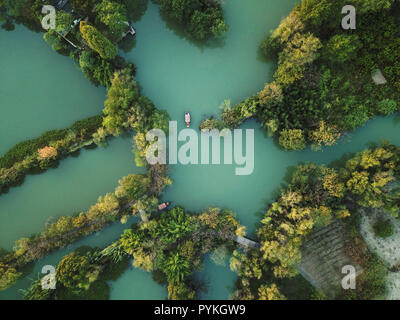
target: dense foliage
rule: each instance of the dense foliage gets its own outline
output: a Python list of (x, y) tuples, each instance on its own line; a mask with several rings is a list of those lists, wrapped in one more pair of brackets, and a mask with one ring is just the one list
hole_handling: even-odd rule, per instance
[(44, 133), (38, 138), (21, 142), (17, 144), (0, 157), (0, 168), (7, 168), (11, 166), (16, 162), (21, 161), (28, 156), (33, 154), (39, 149), (49, 145), (52, 143), (66, 138), (68, 134), (73, 134), (80, 138), (85, 138), (89, 137), (98, 130), (102, 122), (102, 116), (95, 116), (82, 120), (76, 121), (69, 129), (53, 130)]
[(176, 207), (147, 222), (136, 226), (131, 229), (126, 230), (119, 241), (114, 245), (119, 247), (133, 258), (133, 265), (142, 269), (153, 272), (153, 278), (157, 279), (162, 284), (168, 284), (169, 299), (194, 299), (203, 287), (193, 276), (194, 272), (200, 268), (203, 254), (224, 247), (232, 247), (235, 236), (243, 234), (243, 229), (230, 211), (211, 208), (198, 215), (186, 213), (183, 208)]
[(200, 0), (155, 0), (153, 1), (160, 4), (162, 13), (171, 21), (183, 27), (184, 31), (193, 39), (202, 41), (207, 40), (213, 37), (218, 37), (224, 34), (228, 31), (228, 26), (224, 21), (222, 9), (219, 0), (212, 1)]
[(124, 130), (132, 130), (136, 132), (134, 149), (136, 166), (144, 166), (149, 165), (145, 159), (146, 153), (150, 145), (146, 138), (146, 133), (152, 129), (161, 129), (165, 132), (168, 132), (168, 126), (169, 116), (166, 111), (156, 109), (151, 100), (144, 96), (140, 95), (139, 89), (130, 70), (126, 68), (115, 73), (112, 79), (105, 103), (104, 113), (103, 128), (100, 128), (95, 136), (96, 140), (100, 141), (109, 134), (116, 136), (121, 134)]
[(99, 54), (101, 58), (105, 59), (110, 60), (114, 59), (118, 54), (118, 50), (116, 46), (112, 44), (110, 40), (109, 40), (103, 35), (94, 27), (88, 24), (81, 21), (80, 26), (80, 31), (82, 36), (87, 42), (90, 47)]

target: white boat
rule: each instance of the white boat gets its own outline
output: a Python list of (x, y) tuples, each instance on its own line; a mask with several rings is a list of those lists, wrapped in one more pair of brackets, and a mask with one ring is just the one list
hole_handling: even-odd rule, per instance
[(191, 116), (189, 112), (186, 112), (185, 115), (185, 122), (187, 127), (189, 128), (191, 123)]

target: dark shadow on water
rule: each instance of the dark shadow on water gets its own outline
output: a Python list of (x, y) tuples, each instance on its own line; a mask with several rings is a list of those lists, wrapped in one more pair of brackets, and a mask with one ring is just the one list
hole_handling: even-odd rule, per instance
[(79, 157), (80, 153), (80, 149), (79, 149), (75, 151), (71, 153), (70, 152), (70, 156), (73, 158), (75, 158)]
[(126, 53), (130, 52), (132, 50), (136, 47), (136, 37), (130, 34), (120, 41), (118, 45), (121, 50)]
[(287, 150), (283, 148), (281, 144), (279, 142), (279, 138), (277, 134), (276, 134), (270, 138), (274, 139), (273, 140), (273, 143), (275, 147), (281, 151), (289, 153), (297, 152), (292, 150)]
[(335, 169), (339, 169), (343, 167), (346, 163), (349, 160), (355, 156), (356, 152), (350, 152), (343, 154), (339, 159), (335, 160), (328, 164), (328, 167), (331, 167)]
[(11, 20), (7, 20), (1, 25), (1, 29), (4, 29), (6, 31), (11, 31), (15, 30), (15, 26)]
[(328, 166), (337, 169), (344, 167), (347, 161), (355, 157), (356, 154), (363, 151), (363, 150), (370, 149), (378, 147), (382, 144), (383, 141), (390, 143), (390, 142), (386, 140), (383, 140), (378, 142), (374, 141), (371, 141), (366, 143), (366, 148), (362, 148), (362, 150), (352, 152), (348, 152), (342, 155), (340, 158), (333, 161), (328, 164)]
[(208, 276), (203, 274), (198, 273), (193, 276), (192, 279), (192, 283), (193, 289), (197, 292), (200, 297), (204, 294), (207, 294), (209, 290), (211, 282), (209, 277)]
[(257, 61), (259, 61), (265, 63), (276, 63), (276, 61), (274, 61), (274, 60), (270, 58), (265, 56), (262, 51), (260, 47), (258, 47), (257, 52), (257, 59), (256, 57)]
[(129, 20), (133, 22), (138, 22), (142, 18), (148, 7), (148, 0), (137, 0), (133, 1), (125, 1), (127, 7), (128, 15)]
[(22, 273), (21, 278), (22, 279), (30, 275), (33, 271), (35, 266), (35, 262), (33, 261), (34, 262), (30, 262), (22, 267), (22, 268), (18, 271)]
[(262, 225), (261, 221), (263, 218), (271, 202), (266, 199), (264, 199), (263, 204), (264, 202), (264, 207), (261, 209), (255, 212), (254, 215), (257, 219), (253, 226), (249, 226), (252, 228), (252, 232), (247, 231), (246, 237), (254, 239), (257, 239), (257, 231), (261, 226)]
[(396, 125), (400, 124), (400, 113), (397, 113), (393, 119), (393, 124)]
[[(298, 163), (297, 165), (289, 166), (286, 169), (285, 176), (284, 174), (283, 181), (285, 181), (289, 185), (292, 180), (293, 174), (294, 174), (296, 170), (298, 165), (302, 164), (304, 163)], [(285, 185), (284, 187), (286, 187)]]
[(273, 139), (274, 137), (274, 136), (270, 134), (266, 128), (260, 123), (260, 131), (262, 132), (264, 139)]
[(93, 143), (92, 144), (85, 146), (84, 147), (85, 150), (92, 150), (97, 148), (98, 147), (97, 144)]
[(270, 58), (265, 56), (262, 52), (262, 51), (259, 46), (257, 51), (257, 55), (256, 60), (260, 62), (266, 64), (268, 64), (272, 67), (269, 68), (265, 79), (272, 79), (269, 81), (266, 80), (266, 82), (272, 82), (274, 79), (274, 73), (278, 66), (277, 59)]
[[(126, 138), (130, 138), (133, 137), (132, 132), (133, 131), (125, 131), (119, 136), (124, 139)], [(109, 141), (115, 137), (111, 137), (107, 139), (109, 140), (107, 141)], [(135, 136), (135, 133), (134, 134)]]

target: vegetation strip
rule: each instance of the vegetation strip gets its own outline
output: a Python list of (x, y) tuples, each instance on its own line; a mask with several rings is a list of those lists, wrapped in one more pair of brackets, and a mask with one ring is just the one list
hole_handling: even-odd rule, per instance
[(0, 159), (0, 194), (8, 191), (10, 187), (22, 184), (26, 175), (32, 173), (44, 172), (50, 168), (56, 167), (60, 161), (84, 147), (87, 147), (94, 143), (93, 134), (97, 132), (102, 125), (102, 116), (95, 116), (86, 119), (77, 121), (69, 129), (55, 130), (47, 131), (38, 138), (21, 142), (16, 145), (6, 152)]
[(16, 241), (13, 252), (2, 251), (0, 255), (0, 290), (6, 289), (15, 283), (22, 275), (21, 269), (29, 263), (38, 260), (51, 252), (75, 241), (94, 232), (96, 232), (118, 219), (126, 221), (130, 213), (126, 210), (130, 208), (135, 215), (140, 210), (144, 210), (147, 214), (156, 211), (158, 203), (158, 197), (166, 185), (172, 183), (166, 175), (166, 167), (159, 166), (155, 166), (150, 168), (149, 172), (145, 175), (134, 174), (123, 177), (119, 182), (119, 185), (113, 193), (108, 193), (103, 197), (99, 197), (99, 201), (87, 211), (74, 216), (64, 216), (59, 218), (54, 222), (49, 224), (40, 234), (32, 236), (28, 238), (23, 238)]

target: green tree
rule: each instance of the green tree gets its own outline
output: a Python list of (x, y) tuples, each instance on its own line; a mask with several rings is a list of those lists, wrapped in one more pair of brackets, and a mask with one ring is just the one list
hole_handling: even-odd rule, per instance
[(103, 59), (107, 59), (111, 60), (115, 58), (118, 54), (118, 50), (116, 46), (100, 32), (94, 27), (82, 21), (81, 20), (80, 27), (80, 31), (82, 36), (87, 42), (91, 49), (97, 52)]
[(286, 298), (280, 291), (276, 284), (272, 284), (268, 286), (266, 285), (261, 285), (258, 290), (260, 300), (286, 300)]
[(360, 49), (362, 45), (357, 35), (337, 34), (332, 37), (328, 42), (326, 46), (327, 57), (331, 61), (340, 63), (344, 63), (348, 61), (352, 60), (357, 57), (358, 50)]
[(86, 256), (82, 256), (73, 252), (68, 255), (64, 256), (58, 265), (56, 271), (56, 277), (58, 281), (68, 288), (84, 288), (88, 286), (89, 282), (88, 274), (90, 270), (90, 265), (89, 261)]
[(127, 121), (129, 116), (129, 111), (135, 101), (139, 100), (139, 92), (135, 82), (128, 69), (123, 70), (115, 73), (111, 82), (111, 86), (107, 93), (107, 98), (104, 104), (105, 106), (103, 111), (105, 115), (103, 122), (104, 127), (110, 132), (115, 135), (119, 135), (124, 125)]
[(205, 10), (195, 10), (190, 20), (190, 24), (188, 30), (192, 37), (198, 40), (205, 40), (213, 36), (217, 37), (225, 34), (228, 30), (228, 26), (223, 20), (222, 13), (212, 8), (208, 8)]
[(182, 25), (187, 24), (190, 20), (191, 15), (196, 9), (200, 9), (201, 5), (198, 0), (161, 0), (161, 11), (165, 14), (171, 19)]
[(223, 18), (223, 12), (220, 4), (217, 0), (212, 2), (196, 0), (159, 0), (162, 12), (167, 18), (180, 25), (181, 25), (191, 38), (202, 41), (206, 40), (212, 37), (219, 37), (228, 31), (228, 27)]
[(334, 22), (341, 20), (341, 9), (346, 3), (341, 0), (303, 0), (299, 6), (299, 12), (302, 20), (306, 24), (312, 27), (313, 30), (318, 30), (322, 28), (322, 26), (329, 27), (334, 27)]
[(79, 56), (79, 65), (85, 76), (87, 78), (96, 85), (100, 84), (108, 88), (111, 86), (111, 80), (114, 73), (114, 68), (112, 64), (108, 61), (103, 59), (97, 54), (90, 50), (83, 50)]
[(8, 288), (14, 284), (15, 284), (22, 274), (22, 273), (19, 272), (13, 267), (0, 261), (0, 291)]
[(355, 0), (354, 2), (357, 6), (361, 8), (361, 10), (360, 11), (364, 13), (370, 11), (381, 11), (385, 10), (390, 9), (392, 5), (397, 1), (395, 0)]
[(174, 242), (183, 237), (196, 228), (196, 226), (190, 218), (190, 216), (184, 212), (184, 209), (180, 207), (174, 207), (173, 209), (167, 212), (162, 213), (158, 224), (151, 229), (151, 232), (154, 238), (158, 238), (163, 243), (169, 244)]
[(92, 11), (94, 7), (94, 6), (98, 0), (70, 0), (71, 5), (74, 11), (75, 12), (79, 15), (83, 17), (87, 17), (92, 15)]
[(166, 275), (169, 282), (175, 284), (182, 283), (191, 273), (190, 263), (183, 255), (178, 252), (171, 252), (166, 258), (163, 264), (162, 269)]
[(303, 131), (300, 129), (286, 129), (280, 132), (279, 143), (284, 149), (289, 150), (301, 150), (305, 149), (306, 145), (306, 142)]
[(127, 25), (124, 23), (128, 20), (127, 16), (127, 12), (125, 7), (123, 4), (108, 0), (103, 0), (95, 6), (95, 11), (97, 15), (97, 19), (102, 23), (109, 28), (109, 29), (116, 37), (118, 39), (122, 37), (122, 33), (127, 29)]
[(54, 51), (59, 51), (63, 49), (67, 48), (64, 42), (60, 38), (59, 36), (55, 31), (50, 29), (50, 30), (45, 33), (44, 33), (43, 37), (47, 44), (48, 43)]
[(115, 193), (118, 198), (126, 197), (130, 200), (137, 200), (144, 196), (148, 190), (150, 186), (151, 182), (149, 178), (146, 175), (132, 174), (124, 177), (119, 181), (119, 185), (116, 190)]
[(376, 236), (382, 238), (387, 238), (393, 235), (394, 231), (394, 229), (393, 225), (390, 221), (390, 220), (380, 217), (379, 217), (373, 226), (374, 231)]
[(23, 15), (23, 10), (27, 4), (28, 2), (28, 0), (3, 0), (5, 6), (8, 10), (9, 15), (14, 17), (18, 17)]
[(57, 11), (56, 20), (56, 31), (59, 33), (65, 32), (68, 33), (71, 29), (72, 23), (73, 25), (74, 18), (71, 14), (61, 10), (59, 11)]
[(135, 229), (136, 230), (130, 229), (126, 229), (122, 235), (120, 239), (120, 247), (127, 253), (132, 255), (138, 248), (142, 246), (144, 240), (143, 237), (143, 231)]
[(130, 22), (131, 21), (139, 21), (140, 19), (146, 11), (147, 9), (148, 0), (123, 0), (123, 2), (127, 10)]
[(324, 121), (320, 121), (318, 128), (310, 133), (310, 140), (314, 142), (313, 147), (314, 150), (320, 150), (323, 145), (330, 146), (334, 145), (335, 144), (337, 139), (339, 139), (341, 135), (336, 126), (330, 125), (329, 125)]
[(319, 55), (318, 51), (322, 46), (321, 41), (310, 33), (304, 34), (296, 33), (279, 55), (279, 63), (278, 68), (275, 74), (276, 81), (280, 84), (290, 84), (303, 78), (306, 66), (314, 61)]
[(264, 88), (260, 91), (258, 95), (259, 101), (262, 105), (269, 107), (275, 106), (278, 103), (282, 102), (283, 98), (282, 88), (277, 83), (273, 82), (269, 83), (267, 83)]
[(92, 206), (91, 207), (88, 213), (88, 218), (91, 220), (97, 219), (99, 218), (110, 217), (114, 215), (119, 207), (119, 203), (117, 198), (114, 193), (107, 193), (104, 197), (100, 196), (96, 204)]
[(387, 115), (391, 114), (397, 111), (398, 111), (398, 106), (396, 101), (391, 99), (385, 99), (377, 103), (377, 109), (380, 114)]
[(37, 280), (33, 281), (32, 283), (26, 292), (24, 292), (24, 299), (27, 300), (47, 300), (51, 298), (52, 290), (47, 290), (42, 288), (41, 278)]

